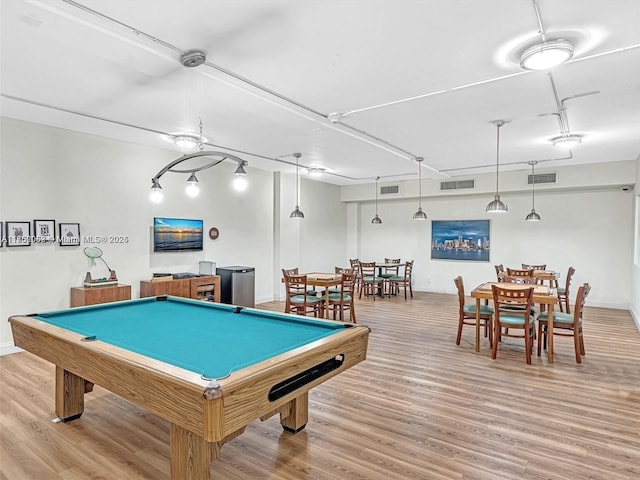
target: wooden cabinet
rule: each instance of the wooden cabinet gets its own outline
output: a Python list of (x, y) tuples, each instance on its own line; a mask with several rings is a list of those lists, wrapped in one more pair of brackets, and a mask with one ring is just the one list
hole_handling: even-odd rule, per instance
[(119, 284), (99, 287), (72, 287), (70, 290), (70, 307), (83, 306), (127, 300), (131, 300), (131, 285)]
[(213, 301), (220, 302), (220, 277), (215, 274), (210, 276), (203, 276), (180, 279), (176, 279), (157, 281), (140, 281), (140, 298), (162, 295), (169, 295), (197, 299), (208, 299), (213, 296)]

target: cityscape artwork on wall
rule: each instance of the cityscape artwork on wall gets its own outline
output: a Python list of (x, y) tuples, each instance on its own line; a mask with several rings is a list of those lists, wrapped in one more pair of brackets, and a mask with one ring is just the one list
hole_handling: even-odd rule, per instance
[(490, 262), (490, 220), (458, 220), (454, 221), (432, 220), (431, 259), (448, 260)]

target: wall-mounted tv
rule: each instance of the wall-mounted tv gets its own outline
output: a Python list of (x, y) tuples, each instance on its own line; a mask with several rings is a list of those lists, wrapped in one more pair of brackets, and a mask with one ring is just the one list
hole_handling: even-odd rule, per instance
[(198, 251), (203, 250), (203, 220), (185, 219), (155, 217), (153, 227), (153, 244), (154, 252), (179, 251)]

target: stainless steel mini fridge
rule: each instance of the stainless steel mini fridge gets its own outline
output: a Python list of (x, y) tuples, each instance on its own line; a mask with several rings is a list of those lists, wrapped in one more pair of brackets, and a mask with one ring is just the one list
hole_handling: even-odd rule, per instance
[(221, 302), (240, 306), (255, 307), (255, 268), (246, 266), (226, 266), (216, 268), (216, 273), (220, 276), (221, 282)]

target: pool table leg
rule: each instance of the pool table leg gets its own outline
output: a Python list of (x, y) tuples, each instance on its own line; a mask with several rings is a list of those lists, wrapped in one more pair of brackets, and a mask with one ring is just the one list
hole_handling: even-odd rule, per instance
[(308, 421), (308, 392), (303, 393), (286, 404), (280, 412), (280, 422), (284, 429), (285, 430), (293, 433), (297, 433), (303, 429), (304, 429)]
[(238, 436), (244, 432), (244, 427), (225, 437), (222, 441), (216, 442), (207, 442), (203, 437), (181, 427), (171, 422), (170, 429), (171, 473), (171, 480), (210, 480), (210, 465), (212, 461), (219, 458), (221, 447), (227, 442)]
[(80, 417), (84, 410), (84, 394), (92, 391), (93, 384), (59, 366), (56, 366), (55, 391), (55, 411), (58, 418), (65, 422), (74, 420)]

